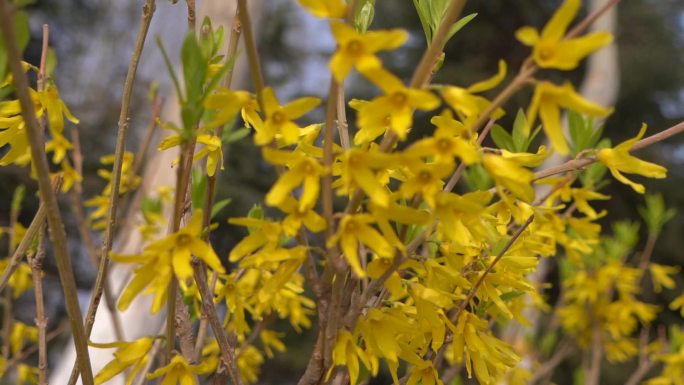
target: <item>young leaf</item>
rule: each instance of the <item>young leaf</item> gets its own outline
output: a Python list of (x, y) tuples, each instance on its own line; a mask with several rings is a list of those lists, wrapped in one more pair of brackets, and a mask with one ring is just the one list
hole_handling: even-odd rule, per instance
[(457, 21), (451, 28), (448, 35), (448, 40), (450, 39), (471, 21), (479, 14), (476, 13), (472, 13), (466, 16), (465, 16)]
[(236, 130), (225, 131), (222, 139), (223, 143), (227, 144), (235, 142), (240, 140), (248, 136), (251, 131), (248, 127), (243, 127)]
[(212, 209), (210, 218), (212, 219), (224, 208), (231, 203), (232, 199), (228, 198), (227, 198), (220, 201), (214, 203)]
[(375, 6), (375, 0), (361, 0), (357, 5), (355, 10), (354, 21), (354, 25), (357, 32), (362, 33), (366, 33), (374, 18)]
[(418, 14), (423, 30), (425, 34), (427, 43), (430, 44), (432, 37), (432, 32), (429, 20), (429, 9), (426, 9), (425, 2), (418, 0), (413, 0), (414, 5)]
[(527, 124), (525, 113), (520, 109), (519, 109), (515, 118), (511, 135), (512, 142), (515, 152), (526, 152), (529, 145), (528, 137), (525, 133), (525, 127)]
[(509, 134), (499, 125), (495, 124), (491, 130), (490, 135), (495, 143), (499, 148), (504, 149), (515, 152), (515, 148), (513, 140)]
[(200, 209), (204, 207), (206, 190), (207, 188), (207, 177), (205, 173), (199, 168), (193, 168), (192, 173), (191, 197), (192, 205), (193, 209)]

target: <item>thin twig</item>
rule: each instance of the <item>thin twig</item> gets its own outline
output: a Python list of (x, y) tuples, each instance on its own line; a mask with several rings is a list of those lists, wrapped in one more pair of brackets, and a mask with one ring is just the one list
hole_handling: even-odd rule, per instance
[(189, 31), (196, 32), (196, 7), (195, 0), (186, 0), (187, 7), (188, 13), (187, 19), (188, 21), (188, 27)]
[(82, 321), (82, 316), (78, 302), (77, 290), (67, 246), (66, 236), (62, 219), (56, 197), (51, 187), (48, 163), (43, 138), (43, 131), (37, 119), (34, 104), (29, 92), (29, 83), (21, 63), (21, 56), (17, 46), (7, 0), (0, 0), (0, 27), (2, 31), (9, 63), (13, 77), (14, 90), (20, 102), (22, 113), (26, 126), (26, 132), (30, 146), (32, 163), (36, 172), (41, 200), (46, 208), (51, 241), (53, 246), (55, 258), (64, 293), (69, 318), (71, 323), (78, 363), (81, 370), (84, 385), (92, 385), (94, 381), (88, 353), (87, 338)]
[(42, 282), (42, 262), (45, 256), (45, 241), (44, 226), (42, 226), (39, 236), (37, 252), (34, 257), (29, 257), (29, 262), (32, 273), (32, 279), (35, 293), (36, 313), (35, 323), (38, 330), (38, 368), (39, 372), (38, 385), (47, 385), (47, 368), (48, 364), (47, 357), (47, 340), (46, 332), (48, 320), (45, 315), (44, 296)]
[[(94, 268), (97, 268), (99, 264), (99, 257), (97, 247), (89, 229), (89, 222), (86, 218), (82, 203), (82, 183), (78, 180), (74, 182), (74, 187), (70, 192), (69, 196), (71, 201), (75, 220), (80, 237), (85, 246), (87, 253), (90, 258)], [(111, 291), (108, 277), (105, 276), (104, 290), (105, 304), (109, 311), (114, 331), (115, 337), (122, 342), (125, 338), (119, 314), (116, 310), (115, 299)], [(71, 132), (73, 147), (72, 157), (74, 162), (74, 170), (80, 175), (82, 175), (82, 163), (83, 159), (78, 132), (74, 127)]]
[(246, 49), (251, 75), (259, 106), (262, 112), (265, 112), (262, 95), (263, 90), (265, 86), (256, 44), (250, 17), (246, 0), (238, 0), (239, 17), (240, 19), (242, 29), (244, 33), (243, 37)]
[(239, 373), (235, 356), (235, 350), (229, 341), (220, 319), (219, 319), (213, 299), (213, 297), (207, 284), (205, 271), (199, 268), (199, 265), (194, 264), (194, 276), (202, 299), (201, 304), (203, 313), (207, 316), (209, 323), (216, 338), (220, 349), (222, 365), (228, 370), (231, 380), (234, 385), (241, 385), (242, 383)]
[(534, 371), (534, 375), (532, 377), (529, 381), (530, 384), (534, 384), (541, 379), (552, 373), (558, 365), (559, 365), (567, 358), (571, 356), (575, 353), (575, 347), (570, 343), (566, 341), (565, 343), (562, 343), (557, 346), (552, 356), (548, 360), (541, 364), (541, 366)]
[[(129, 65), (124, 83), (118, 126), (111, 180), (111, 192), (103, 243), (101, 251), (95, 285), (90, 301), (86, 317), (86, 337), (90, 336), (95, 320), (96, 313), (104, 290), (109, 262), (109, 252), (111, 251), (116, 223), (123, 161), (125, 150), (125, 143), (130, 121), (129, 112), (138, 65), (152, 18), (156, 8), (156, 0), (146, 0), (141, 13), (141, 21), (136, 39), (135, 46)], [(68, 385), (74, 385), (78, 377), (78, 368), (74, 367)]]

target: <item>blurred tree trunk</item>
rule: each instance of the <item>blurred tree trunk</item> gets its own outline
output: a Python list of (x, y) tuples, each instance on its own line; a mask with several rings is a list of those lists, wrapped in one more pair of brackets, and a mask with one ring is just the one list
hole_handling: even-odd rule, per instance
[[(119, 224), (130, 222), (130, 226), (122, 227), (114, 244), (114, 251), (125, 254), (139, 253), (143, 245), (143, 240), (137, 226), (141, 214), (136, 210), (143, 196), (156, 194), (157, 189), (162, 186), (175, 186), (176, 171), (171, 167), (173, 160), (178, 157), (177, 151), (169, 150), (161, 152), (156, 150), (156, 142), (153, 141), (147, 163), (142, 174), (143, 183), (137, 192), (133, 202), (134, 210), (129, 210), (136, 220), (127, 221), (126, 212), (119, 216)], [(165, 313), (150, 315), (151, 296), (141, 295), (134, 301), (126, 312), (119, 314), (126, 340), (130, 341), (142, 336), (158, 334), (165, 318)], [(198, 27), (205, 15), (210, 15), (213, 26), (223, 25), (227, 35), (230, 31), (236, 7), (236, 0), (203, 0), (197, 14), (202, 15), (197, 21)], [(146, 66), (145, 57), (158, 50), (154, 43), (154, 36), (169, 25), (185, 25), (185, 20), (170, 20), (168, 9), (171, 5), (166, 2), (159, 2), (147, 40), (141, 66)], [(115, 340), (110, 313), (103, 300), (100, 304), (90, 340), (96, 342), (110, 342)], [(76, 358), (72, 340), (60, 356), (59, 361), (52, 365), (50, 384), (66, 384)], [(112, 291), (117, 297), (130, 279), (130, 265), (114, 265), (110, 267), (109, 280)], [(163, 122), (179, 122), (180, 112), (177, 96), (172, 94), (172, 87), (161, 87), (170, 91), (164, 97), (165, 105), (160, 118)], [(90, 353), (94, 374), (113, 358), (112, 354), (114, 350), (91, 348)], [(245, 62), (241, 56), (236, 65), (233, 84), (237, 87), (246, 87), (244, 79), (249, 79)], [(261, 1), (250, 1), (253, 23), (258, 23), (261, 6)], [(168, 83), (169, 77), (162, 66), (156, 69), (158, 81)], [(124, 385), (124, 376), (117, 376), (106, 384), (110, 385)], [(169, 204), (164, 209), (165, 218), (171, 218), (171, 208)], [(169, 47), (166, 39), (164, 40), (170, 52), (178, 52), (180, 47)], [(184, 2), (179, 2), (174, 8), (184, 8)], [(129, 58), (130, 53), (120, 53), (121, 57)], [(180, 44), (181, 40), (175, 39), (175, 43)], [(138, 28), (135, 24), (130, 28)], [(164, 131), (163, 136), (169, 134)], [(110, 134), (114, 135), (115, 129)]]

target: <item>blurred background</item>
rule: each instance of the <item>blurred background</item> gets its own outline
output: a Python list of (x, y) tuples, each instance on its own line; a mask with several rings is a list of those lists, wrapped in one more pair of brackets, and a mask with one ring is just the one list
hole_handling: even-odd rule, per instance
[[(55, 49), (58, 61), (55, 79), (63, 98), (75, 116), (81, 120), (78, 128), (84, 155), (84, 198), (94, 197), (106, 182), (96, 176), (100, 156), (113, 152), (122, 88), (137, 29), (142, 0), (38, 0), (28, 7), (32, 38), (26, 53), (26, 60), (34, 64), (39, 62), (41, 24), (50, 24), (50, 45)], [(649, 125), (649, 134), (664, 129), (684, 120), (684, 0), (632, 0), (619, 3), (615, 33), (619, 74), (614, 114), (606, 121), (605, 134), (615, 143), (635, 135), (643, 121)], [(307, 15), (293, 0), (253, 1), (255, 23), (266, 83), (274, 87), (281, 102), (303, 95), (324, 97), (329, 83), (327, 64), (335, 45), (325, 22)], [(498, 59), (506, 59), (509, 80), (530, 51), (514, 39), (514, 32), (523, 25), (543, 26), (561, 1), (491, 0), (484, 2), (468, 2), (463, 14), (478, 13), (477, 17), (446, 46), (446, 62), (435, 79), (436, 83), (467, 85), (495, 74)], [(146, 98), (150, 85), (158, 81), (161, 98), (171, 99), (170, 79), (153, 37), (160, 37), (172, 58), (177, 58), (185, 30), (185, 5), (159, 0), (152, 27), (139, 69), (127, 150), (137, 151), (151, 115), (151, 102)], [(272, 169), (260, 161), (250, 139), (246, 138), (232, 145), (225, 153), (225, 171), (220, 174), (217, 199), (232, 197), (232, 202), (217, 221), (222, 225), (212, 235), (213, 244), (223, 258), (242, 234), (226, 226), (225, 217), (244, 215), (253, 204), (260, 202), (275, 176)], [(670, 172), (667, 179), (658, 181), (638, 179), (649, 191), (662, 193), (668, 206), (676, 208), (680, 214), (667, 224), (655, 250), (653, 261), (664, 264), (684, 265), (681, 236), (684, 230), (684, 138), (676, 137), (640, 152), (640, 157), (666, 166)], [(386, 66), (408, 81), (425, 47), (425, 38), (412, 2), (408, 0), (378, 0), (372, 28), (407, 28), (412, 36), (401, 49), (383, 57)], [(643, 197), (621, 184), (612, 182), (601, 191), (612, 196), (612, 200), (596, 203), (597, 209), (607, 209), (610, 213), (600, 221), (607, 232), (614, 220), (640, 220), (636, 208), (643, 204)], [(290, 352), (277, 355), (264, 371), (266, 383), (284, 383), (301, 373), (308, 357), (310, 336), (305, 334), (291, 344)], [(86, 297), (96, 275), (77, 235), (68, 201), (64, 196), (63, 205), (78, 284)], [(26, 170), (12, 166), (0, 168), (0, 225), (7, 225), (11, 196), (16, 186), (26, 184), (31, 192), (36, 189)], [(65, 316), (55, 268), (48, 259), (46, 281), (56, 289), (47, 291), (51, 326)], [(357, 75), (347, 83), (347, 97), (368, 97), (379, 91)], [(506, 105), (507, 116), (499, 123), (508, 128), (518, 108), (525, 108), (531, 92), (527, 89)], [(541, 77), (558, 80), (567, 77), (577, 86), (585, 80), (586, 70), (584, 66), (571, 73), (542, 72)], [(28, 293), (16, 306), (18, 316), (32, 324), (33, 314), (32, 294)], [(37, 206), (37, 198), (29, 193), (19, 221), (28, 226)], [(606, 372), (603, 384), (618, 384), (625, 380), (622, 368), (613, 366), (614, 373)], [(668, 291), (646, 301), (666, 304), (674, 295)], [(681, 322), (676, 314), (665, 309), (661, 316), (664, 323)], [(238, 72), (237, 86), (250, 88), (247, 71)], [(427, 121), (418, 117), (414, 137), (427, 132)], [(561, 367), (554, 379), (558, 384), (572, 383)], [(323, 121), (320, 108), (308, 117), (309, 122)], [(223, 18), (232, 17), (235, 8), (219, 9)], [(372, 383), (388, 383), (390, 379), (382, 377)], [(680, 273), (678, 287), (684, 284), (684, 278)], [(642, 225), (642, 245), (646, 238)], [(158, 131), (157, 140), (166, 133)]]

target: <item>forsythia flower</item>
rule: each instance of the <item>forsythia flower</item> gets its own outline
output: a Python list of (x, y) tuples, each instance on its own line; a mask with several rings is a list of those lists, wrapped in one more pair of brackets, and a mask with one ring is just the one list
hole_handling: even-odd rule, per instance
[[(489, 106), (491, 102), (483, 97), (472, 94), (484, 92), (497, 86), (505, 77), (507, 70), (507, 66), (504, 60), (500, 60), (498, 64), (498, 73), (491, 78), (475, 83), (467, 88), (463, 88), (454, 86), (447, 86), (443, 88), (442, 95), (447, 103), (455, 110), (468, 129)], [(504, 109), (498, 108), (492, 113), (491, 118), (497, 119), (504, 115)]]
[(440, 116), (436, 116), (431, 119), (431, 123), (437, 126), (433, 135), (415, 142), (403, 153), (407, 156), (430, 157), (434, 158), (435, 163), (449, 167), (454, 165), (454, 160), (457, 156), (466, 164), (472, 164), (478, 162), (480, 158), (477, 145), (466, 139), (463, 135), (467, 133), (467, 130), (463, 124), (453, 118), (450, 111), (446, 110)]
[(412, 116), (415, 109), (429, 111), (439, 106), (440, 100), (430, 92), (406, 87), (401, 80), (379, 66), (378, 68), (366, 71), (365, 75), (384, 92), (384, 96), (379, 96), (363, 106), (359, 111), (358, 119), (359, 131), (354, 139), (356, 144), (363, 144), (376, 138), (378, 136), (366, 134), (370, 129), (375, 133), (376, 122), (387, 120), (389, 128), (393, 130), (401, 140), (404, 140), (413, 122)]
[(342, 0), (298, 0), (300, 4), (315, 16), (323, 18), (343, 18), (346, 14), (346, 3)]
[(201, 239), (202, 229), (202, 210), (197, 210), (188, 224), (177, 232), (146, 246), (141, 254), (131, 256), (111, 254), (112, 260), (122, 263), (138, 263), (143, 264), (134, 269), (134, 276), (121, 294), (117, 308), (121, 311), (126, 310), (132, 301), (145, 287), (150, 286), (147, 292), (155, 294), (151, 310), (154, 314), (160, 310), (166, 299), (166, 293), (169, 281), (174, 273), (182, 283), (192, 277), (191, 254), (203, 260), (215, 271), (221, 273), (225, 271), (212, 247)]
[(297, 142), (300, 134), (300, 127), (291, 121), (302, 116), (320, 104), (320, 100), (316, 98), (312, 97), (299, 98), (283, 106), (280, 105), (272, 88), (268, 87), (263, 90), (262, 96), (265, 112), (266, 120), (262, 121), (256, 114), (249, 114), (249, 119), (256, 130), (256, 134), (254, 140), (257, 145), (263, 146), (272, 142), (278, 136), (280, 135), (285, 145), (293, 144)]
[(533, 46), (533, 56), (537, 65), (543, 68), (554, 68), (564, 70), (570, 70), (576, 68), (580, 60), (584, 58), (593, 52), (608, 44), (612, 41), (612, 35), (606, 32), (596, 32), (578, 38), (564, 39), (566, 31), (570, 23), (577, 13), (581, 4), (581, 0), (566, 0), (556, 12), (540, 34), (535, 28), (527, 26), (520, 29), (516, 32), (517, 39), (526, 45)]
[(363, 151), (359, 149), (351, 149), (338, 156), (339, 162), (333, 168), (333, 173), (341, 175), (339, 182), (340, 188), (337, 193), (349, 193), (353, 192), (352, 187), (358, 187), (363, 190), (374, 203), (386, 208), (389, 203), (389, 194), (386, 187), (379, 181), (373, 169), (387, 169), (396, 165), (397, 161), (397, 156), (384, 153), (375, 150), (371, 150)]
[[(393, 256), (393, 247), (369, 224), (375, 221), (371, 215), (365, 214), (356, 214), (343, 217), (339, 225), (338, 232), (328, 240), (330, 246), (339, 242), (345, 258), (354, 272), (359, 277), (364, 277), (365, 273), (362, 268), (359, 261), (358, 246), (359, 242), (370, 248), (381, 257), (389, 258)], [(361, 258), (367, 258), (364, 254)]]
[(161, 385), (198, 385), (197, 374), (200, 373), (201, 367), (197, 365), (190, 365), (184, 357), (180, 355), (175, 355), (169, 364), (146, 376), (147, 379), (152, 379), (164, 376)]
[(330, 63), (330, 69), (334, 78), (338, 83), (342, 83), (344, 79), (354, 66), (361, 74), (368, 70), (381, 67), (381, 62), (374, 54), (379, 51), (390, 50), (395, 49), (404, 43), (408, 37), (407, 32), (400, 30), (378, 31), (361, 34), (357, 33), (353, 27), (341, 22), (333, 21), (331, 24), (332, 33), (339, 45), (338, 49), (333, 56)]
[(641, 160), (628, 154), (632, 148), (644, 135), (647, 128), (647, 124), (643, 124), (637, 136), (618, 145), (613, 148), (603, 149), (599, 150), (597, 157), (603, 164), (607, 166), (614, 177), (621, 182), (630, 186), (638, 193), (643, 194), (645, 190), (644, 186), (634, 182), (625, 177), (621, 172), (637, 174), (652, 178), (665, 178), (667, 173), (667, 169), (659, 165)]
[(599, 117), (605, 117), (612, 113), (612, 109), (600, 106), (585, 99), (575, 92), (574, 87), (569, 83), (558, 86), (546, 81), (541, 81), (536, 85), (533, 97), (527, 112), (527, 121), (526, 132), (527, 136), (539, 113), (543, 126), (543, 128), (553, 147), (560, 155), (568, 155), (569, 149), (562, 129), (560, 108), (564, 108), (588, 115)]
[(145, 366), (149, 359), (148, 354), (155, 340), (151, 337), (143, 337), (131, 342), (124, 342), (118, 341), (110, 343), (97, 343), (89, 342), (89, 346), (100, 348), (117, 348), (116, 352), (113, 353), (114, 359), (108, 363), (96, 376), (94, 380), (96, 385), (103, 384), (121, 372), (132, 366), (131, 370), (127, 374), (126, 385), (130, 385), (135, 378), (137, 373)]
[[(359, 373), (359, 359), (363, 362), (366, 369), (370, 367), (368, 356), (356, 343), (356, 338), (348, 331), (342, 328), (338, 333), (336, 342), (332, 353), (333, 363), (336, 365), (340, 365), (346, 367), (349, 372), (350, 380), (350, 384), (356, 385)], [(329, 377), (335, 366), (331, 366), (327, 376)]]
[(307, 155), (301, 151), (281, 151), (268, 147), (264, 147), (262, 151), (264, 159), (273, 164), (280, 165), (287, 165), (289, 169), (280, 176), (266, 196), (266, 204), (273, 206), (278, 206), (283, 203), (292, 191), (294, 189), (301, 184), (303, 186), (301, 198), (299, 202), (299, 210), (304, 211), (315, 206), (319, 194), (320, 186), (320, 178), (324, 171), (323, 166), (314, 158)]

